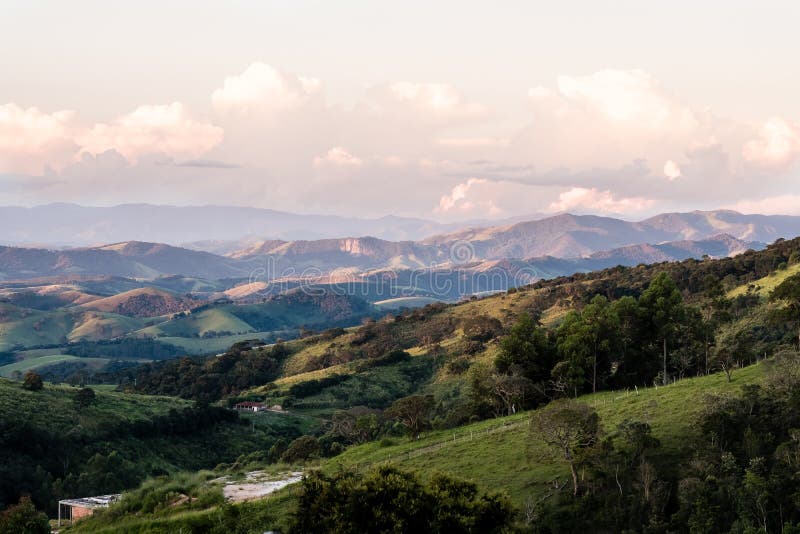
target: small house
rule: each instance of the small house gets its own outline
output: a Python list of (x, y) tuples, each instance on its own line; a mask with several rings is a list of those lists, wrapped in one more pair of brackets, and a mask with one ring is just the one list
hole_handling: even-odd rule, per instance
[(238, 403), (234, 405), (234, 409), (240, 411), (245, 411), (258, 412), (266, 410), (267, 408), (263, 403), (250, 401), (244, 401)]
[(70, 522), (71, 524), (80, 519), (91, 516), (97, 508), (107, 508), (120, 498), (120, 494), (112, 494), (108, 495), (72, 499), (60, 500), (58, 504), (58, 525), (61, 526), (62, 519)]

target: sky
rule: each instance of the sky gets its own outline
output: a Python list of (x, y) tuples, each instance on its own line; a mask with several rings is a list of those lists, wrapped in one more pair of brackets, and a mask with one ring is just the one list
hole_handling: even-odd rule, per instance
[(450, 221), (569, 211), (635, 219), (666, 211), (727, 208), (748, 212), (800, 214), (800, 32), (800, 3), (792, 1), (501, 1), (412, 1), (110, 2), (104, 1), (48, 2), (5, 0), (0, 5), (0, 205), (37, 205), (53, 202), (106, 205), (135, 202), (182, 205), (225, 204), (353, 216), (405, 215)]

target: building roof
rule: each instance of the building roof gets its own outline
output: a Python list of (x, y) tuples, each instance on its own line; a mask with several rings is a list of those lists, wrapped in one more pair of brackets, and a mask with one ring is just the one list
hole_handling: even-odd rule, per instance
[(73, 499), (67, 499), (59, 501), (59, 504), (71, 506), (75, 506), (94, 509), (99, 508), (106, 508), (119, 499), (122, 494), (109, 494), (111, 495), (106, 495)]
[(263, 403), (259, 402), (248, 401), (244, 401), (236, 404), (235, 406), (240, 407), (263, 407), (264, 405)]

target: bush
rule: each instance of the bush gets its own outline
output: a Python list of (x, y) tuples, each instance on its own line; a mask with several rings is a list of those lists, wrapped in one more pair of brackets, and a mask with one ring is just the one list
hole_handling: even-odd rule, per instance
[(293, 518), (291, 532), (330, 532), (353, 533), (412, 532), (445, 533), (451, 534), (477, 532), (486, 533), (503, 531), (510, 526), (513, 518), (513, 509), (507, 497), (496, 494), (479, 494), (476, 484), (442, 475), (434, 475), (429, 483), (424, 483), (416, 472), (404, 470), (388, 465), (373, 470), (366, 475), (343, 471), (331, 477), (316, 471), (303, 480), (298, 508)]
[(0, 534), (50, 534), (50, 528), (47, 516), (44, 513), (37, 511), (29, 496), (23, 496), (17, 505), (11, 506), (0, 515)]
[(23, 388), (32, 391), (40, 391), (43, 387), (43, 381), (41, 377), (38, 373), (31, 371), (27, 371), (24, 376), (23, 383)]
[(307, 460), (318, 455), (320, 451), (320, 446), (319, 442), (315, 437), (306, 435), (298, 438), (293, 441), (282, 455), (281, 460), (287, 463), (293, 463)]

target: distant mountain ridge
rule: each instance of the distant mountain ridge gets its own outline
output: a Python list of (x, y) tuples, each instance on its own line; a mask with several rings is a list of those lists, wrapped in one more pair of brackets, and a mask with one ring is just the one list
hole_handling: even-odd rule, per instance
[(218, 253), (227, 253), (249, 239), (313, 240), (351, 235), (371, 235), (390, 240), (416, 240), (432, 234), (453, 231), (471, 224), (491, 224), (486, 221), (446, 224), (423, 219), (393, 216), (374, 218), (345, 217), (329, 215), (299, 214), (259, 208), (227, 206), (175, 206), (140, 204), (127, 204), (109, 207), (89, 207), (63, 203), (28, 208), (11, 206), (0, 207), (0, 244), (12, 245), (29, 244), (64, 247), (69, 246), (93, 246), (98, 244), (128, 241), (159, 242), (175, 245), (190, 244), (195, 248)]

